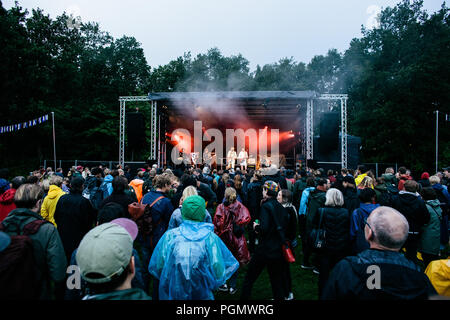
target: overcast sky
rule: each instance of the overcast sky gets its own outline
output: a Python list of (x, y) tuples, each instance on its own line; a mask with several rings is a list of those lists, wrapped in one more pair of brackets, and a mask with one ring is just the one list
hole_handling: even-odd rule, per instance
[[(195, 56), (199, 53), (206, 53), (211, 47), (218, 47), (225, 56), (241, 54), (250, 61), (250, 67), (253, 72), (257, 64), (262, 65), (275, 62), (284, 57), (292, 57), (298, 62), (308, 63), (314, 55), (325, 54), (331, 47), (343, 52), (347, 49), (352, 38), (361, 36), (361, 25), (370, 26), (374, 23), (374, 16), (382, 8), (394, 5), (400, 1), (378, 0), (145, 0), (57, 0), (20, 0), (19, 5), (30, 10), (39, 7), (53, 18), (65, 12), (81, 16), (82, 21), (93, 21), (98, 22), (102, 30), (109, 32), (115, 39), (125, 35), (134, 37), (142, 44), (148, 63), (152, 68), (165, 64), (189, 51)], [(439, 10), (443, 0), (424, 0), (424, 8), (430, 13)], [(8, 9), (14, 5), (14, 0), (3, 0), (3, 6)]]

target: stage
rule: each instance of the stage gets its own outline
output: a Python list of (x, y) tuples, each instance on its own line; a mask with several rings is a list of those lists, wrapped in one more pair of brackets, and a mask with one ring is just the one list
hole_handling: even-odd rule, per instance
[(346, 166), (347, 132), (346, 105), (348, 95), (322, 95), (312, 91), (232, 91), (230, 92), (167, 92), (151, 93), (146, 97), (120, 97), (121, 109), (121, 123), (119, 157), (119, 162), (123, 162), (125, 115), (125, 102), (130, 101), (148, 101), (151, 105), (151, 140), (149, 160), (153, 160), (160, 166), (173, 166), (182, 148), (187, 154), (198, 153), (201, 160), (204, 149), (219, 140), (214, 146), (216, 155), (217, 164), (223, 166), (226, 155), (232, 145), (238, 153), (243, 148), (250, 154), (256, 155), (256, 162), (260, 162), (266, 153), (269, 158), (276, 156), (281, 160), (277, 165), (295, 169), (299, 164), (314, 158), (314, 129), (321, 120), (320, 114), (339, 108), (339, 100), (341, 112), (340, 130), (344, 135), (336, 133), (336, 139), (340, 139), (341, 158), (342, 166)]

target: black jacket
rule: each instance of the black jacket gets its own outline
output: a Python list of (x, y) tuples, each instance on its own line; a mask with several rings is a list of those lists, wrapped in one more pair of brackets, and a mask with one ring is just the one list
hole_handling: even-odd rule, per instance
[(282, 258), (282, 252), (281, 248), (283, 243), (280, 234), (277, 229), (277, 225), (274, 219), (274, 215), (277, 216), (280, 226), (284, 232), (286, 238), (287, 237), (288, 229), (288, 214), (284, 207), (279, 202), (273, 198), (270, 198), (263, 203), (261, 207), (260, 218), (260, 225), (256, 227), (255, 231), (256, 231), (259, 237), (259, 243), (256, 247), (255, 252), (256, 253), (268, 259), (278, 259)]
[(349, 213), (353, 213), (353, 211), (360, 207), (360, 202), (356, 189), (350, 188), (343, 188), (344, 203), (344, 207), (348, 210)]
[(123, 212), (123, 217), (126, 218), (130, 218), (130, 216), (128, 212), (128, 205), (134, 202), (132, 198), (126, 194), (124, 193), (118, 194), (113, 192), (112, 194), (103, 200), (101, 204), (99, 209), (103, 208), (107, 203), (113, 202), (118, 204), (122, 206), (124, 211)]
[[(337, 264), (332, 271), (321, 297), (322, 300), (399, 300), (426, 299), (431, 295), (437, 294), (426, 275), (421, 271), (420, 267), (416, 265), (405, 257), (402, 253), (391, 251), (385, 251), (373, 249), (368, 249), (355, 256), (346, 257)], [(380, 277), (379, 287), (369, 289), (368, 284), (376, 284), (375, 280), (377, 273)], [(374, 271), (374, 267), (379, 269)]]
[(58, 227), (57, 229), (62, 241), (66, 255), (67, 261), (70, 261), (71, 254), (78, 246), (84, 236), (89, 230), (93, 228), (96, 221), (96, 211), (92, 206), (90, 201), (82, 196), (81, 193), (74, 193), (70, 194), (64, 195), (58, 200), (54, 215), (55, 221)]
[(392, 198), (392, 207), (397, 210), (405, 216), (409, 224), (409, 232), (420, 232), (423, 226), (428, 223), (430, 219), (430, 215), (423, 200), (419, 197), (413, 194), (401, 192)]
[(262, 192), (263, 188), (263, 184), (262, 181), (255, 181), (251, 183), (250, 183), (248, 187), (247, 194), (247, 208), (249, 209), (252, 220), (259, 219), (261, 206), (261, 201), (263, 197)]
[(346, 208), (338, 207), (326, 207), (319, 210), (315, 217), (314, 225), (319, 225), (320, 217), (320, 213), (322, 209), (323, 209), (322, 228), (326, 231), (326, 247), (325, 245), (327, 251), (338, 252), (344, 254), (349, 253), (350, 249), (350, 216), (348, 211)]

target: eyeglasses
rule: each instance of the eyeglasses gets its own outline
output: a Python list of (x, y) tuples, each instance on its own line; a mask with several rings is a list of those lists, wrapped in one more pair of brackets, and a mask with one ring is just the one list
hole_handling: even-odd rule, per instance
[(368, 226), (371, 231), (373, 232), (373, 230), (370, 225), (367, 221), (367, 217), (365, 217), (364, 220), (364, 224)]

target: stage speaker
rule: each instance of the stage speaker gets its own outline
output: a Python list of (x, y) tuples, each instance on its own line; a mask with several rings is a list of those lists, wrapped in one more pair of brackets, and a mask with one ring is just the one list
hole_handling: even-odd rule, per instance
[(338, 149), (340, 144), (339, 137), (339, 126), (340, 114), (337, 112), (330, 112), (324, 114), (320, 123), (320, 137), (318, 145), (320, 154), (325, 154), (330, 153)]
[(145, 140), (145, 122), (143, 114), (139, 112), (135, 112), (131, 113), (126, 113), (126, 126), (127, 144), (129, 148), (134, 149), (140, 148), (144, 146)]

